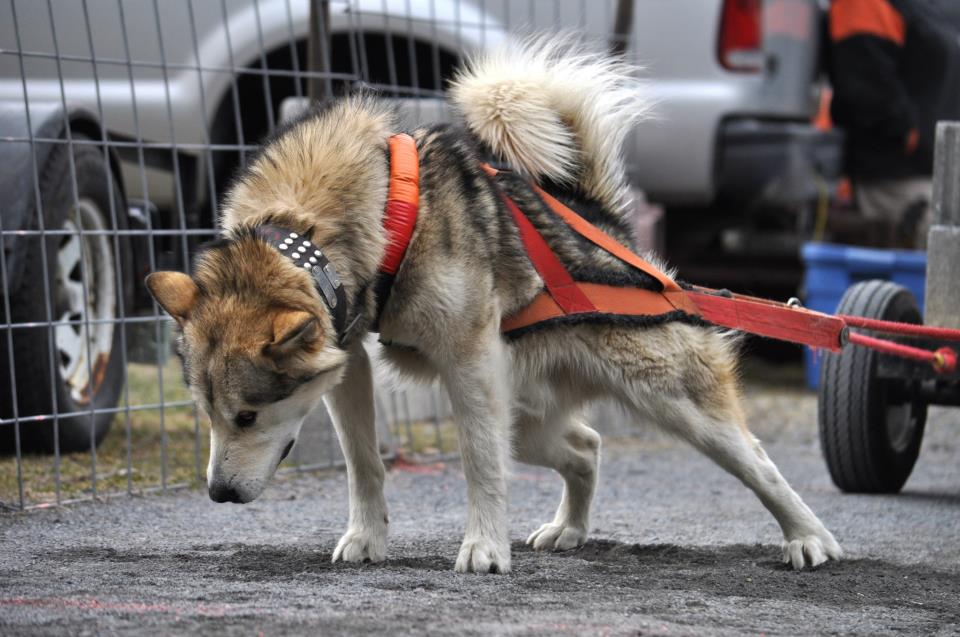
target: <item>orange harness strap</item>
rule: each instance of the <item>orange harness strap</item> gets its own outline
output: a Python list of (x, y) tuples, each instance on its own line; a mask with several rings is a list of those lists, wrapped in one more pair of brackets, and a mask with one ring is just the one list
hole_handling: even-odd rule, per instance
[(579, 234), (607, 252), (647, 274), (660, 282), (664, 291), (676, 291), (681, 289), (678, 284), (651, 264), (596, 227), (585, 220), (577, 213), (543, 190), (539, 186), (533, 185), (534, 189), (551, 209)]
[[(691, 315), (699, 315), (698, 309), (676, 282), (540, 188), (534, 185), (534, 189), (547, 205), (573, 230), (596, 245), (658, 281), (662, 287), (660, 291), (573, 281), (549, 247), (524, 214), (506, 194), (501, 192), (504, 202), (516, 220), (523, 241), (532, 262), (544, 281), (546, 289), (523, 309), (502, 321), (500, 330), (506, 333), (559, 317), (577, 314), (587, 314), (633, 316), (659, 316), (680, 310)], [(500, 172), (484, 163), (483, 170), (493, 178)], [(561, 271), (559, 275), (556, 270), (558, 265)]]
[(541, 278), (546, 288), (544, 293), (557, 308), (560, 315), (595, 313), (597, 309), (581, 290), (579, 285), (572, 277), (563, 264), (531, 222), (514, 201), (501, 191), (502, 200), (513, 217), (518, 228), (521, 240), (525, 246), (528, 257)]
[[(626, 288), (594, 283), (576, 283), (577, 287), (593, 305), (597, 314), (628, 316), (658, 316), (681, 310), (693, 315), (699, 314), (695, 306), (687, 300), (682, 290), (666, 293), (636, 288)], [(562, 316), (567, 315), (547, 292), (542, 292), (526, 307), (502, 321), (501, 331), (506, 333)]]

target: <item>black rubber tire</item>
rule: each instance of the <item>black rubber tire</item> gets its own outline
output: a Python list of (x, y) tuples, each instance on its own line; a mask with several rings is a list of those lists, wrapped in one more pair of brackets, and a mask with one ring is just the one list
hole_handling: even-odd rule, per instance
[[(876, 372), (878, 353), (863, 347), (847, 346), (838, 354), (826, 354), (821, 367), (818, 414), (821, 446), (831, 477), (836, 486), (845, 492), (868, 493), (896, 493), (903, 487), (913, 468), (919, 453), (926, 421), (927, 405), (919, 400), (898, 404), (891, 403), (891, 394), (904, 395), (904, 391), (892, 392), (894, 384), (910, 382), (877, 378)], [(873, 280), (856, 284), (847, 290), (838, 306), (837, 313), (919, 324), (922, 320), (916, 301), (906, 288), (887, 281)], [(891, 431), (891, 408), (901, 409), (903, 418), (899, 421), (906, 424), (894, 435)]]
[[(21, 417), (116, 407), (125, 378), (121, 353), (123, 325), (116, 324), (113, 329), (111, 349), (100, 380), (88, 400), (82, 406), (74, 400), (51, 353), (52, 327), (45, 326), (12, 330), (14, 367), (11, 371), (8, 359), (9, 349), (6, 330), (0, 332), (0, 413), (5, 418), (14, 417), (10, 374), (13, 370), (16, 388), (17, 414)], [(111, 412), (59, 418), (55, 426), (53, 419), (20, 423), (20, 450), (25, 453), (53, 453), (58, 444), (61, 453), (89, 450), (92, 442), (98, 445), (107, 433), (113, 420)], [(90, 199), (102, 212), (104, 228), (126, 228), (126, 202), (115, 176), (108, 182), (109, 166), (100, 147), (82, 144), (71, 147), (76, 178), (76, 196)], [(70, 157), (71, 148), (66, 144), (57, 144), (51, 151), (40, 173), (40, 188), (44, 225), (48, 229), (62, 228), (74, 205), (75, 198)], [(48, 320), (43, 282), (44, 270), (39, 235), (21, 237), (28, 242), (21, 284), (9, 300), (13, 323)], [(119, 245), (119, 262), (124, 281), (115, 276), (118, 307), (129, 307), (133, 286), (129, 240), (122, 237), (115, 243), (110, 236), (110, 247), (115, 271), (118, 260), (116, 250)], [(47, 270), (51, 279), (55, 279), (57, 252), (60, 236), (47, 236), (46, 240)], [(0, 427), (0, 453), (15, 453), (14, 425)], [(110, 219), (111, 181), (116, 223)], [(36, 230), (39, 226), (35, 213), (30, 227)], [(55, 281), (50, 280), (49, 289), (54, 291)]]

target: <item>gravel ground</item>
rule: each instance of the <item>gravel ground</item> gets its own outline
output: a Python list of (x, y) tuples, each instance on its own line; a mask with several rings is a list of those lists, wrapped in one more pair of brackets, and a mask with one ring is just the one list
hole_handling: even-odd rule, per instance
[(215, 633), (220, 634), (330, 633), (543, 634), (960, 634), (960, 411), (933, 411), (919, 465), (903, 493), (897, 496), (842, 496), (830, 483), (816, 442), (814, 397), (806, 393), (753, 386), (748, 389), (748, 411), (773, 460), (844, 546), (848, 559), (812, 571), (792, 572), (779, 563), (778, 528), (752, 494), (686, 446), (654, 435), (607, 439), (590, 540), (582, 549), (560, 554), (537, 554), (523, 546), (521, 538), (550, 517), (559, 497), (560, 480), (549, 472), (516, 465), (511, 490), (511, 534), (514, 539), (513, 572), (508, 575), (456, 575), (452, 570), (465, 514), (465, 484), (457, 464), (398, 467), (390, 472), (387, 486), (392, 525), (388, 561), (374, 565), (330, 564), (331, 552), (346, 523), (346, 481), (342, 474), (296, 476), (276, 483), (260, 500), (245, 506), (213, 504), (199, 491), (134, 498), (0, 517), (0, 633), (9, 634)]

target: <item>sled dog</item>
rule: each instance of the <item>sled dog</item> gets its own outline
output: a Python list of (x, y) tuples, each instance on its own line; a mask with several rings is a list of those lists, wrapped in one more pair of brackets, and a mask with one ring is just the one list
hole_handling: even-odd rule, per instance
[[(631, 68), (567, 38), (532, 39), (477, 58), (452, 82), (450, 96), (463, 124), (429, 126), (410, 132), (416, 152), (417, 221), (394, 274), (386, 278), (380, 268), (392, 246), (384, 225), (391, 184), (391, 139), (398, 131), (390, 104), (367, 94), (354, 94), (313, 110), (276, 133), (232, 185), (222, 205), (222, 236), (198, 255), (193, 274), (157, 271), (146, 279), (153, 297), (179, 324), (178, 344), (187, 384), (212, 421), (207, 485), (212, 500), (244, 503), (256, 499), (297, 438), (303, 420), (323, 399), (329, 409), (346, 459), (350, 524), (334, 550), (333, 561), (384, 560), (388, 533), (383, 467), (375, 429), (371, 363), (361, 342), (366, 332), (377, 331), (386, 363), (404, 377), (427, 381), (438, 377), (450, 395), (467, 487), (468, 515), (455, 569), (462, 572), (509, 572), (511, 561), (507, 516), (507, 476), (509, 459), (556, 469), (565, 485), (555, 517), (533, 531), (527, 542), (537, 550), (563, 551), (585, 543), (600, 459), (601, 437), (580, 418), (585, 404), (611, 398), (635, 418), (683, 438), (753, 490), (783, 529), (782, 558), (798, 569), (841, 557), (840, 545), (785, 480), (746, 427), (738, 388), (736, 336), (679, 313), (645, 317), (573, 315), (503, 334), (502, 322), (527, 306), (545, 287), (503, 202), (506, 195), (521, 208), (574, 279), (622, 286), (649, 287), (650, 278), (582, 238), (557, 219), (531, 184), (536, 184), (624, 245), (632, 245), (629, 196), (620, 147), (632, 124), (648, 110)], [(490, 158), (511, 170), (495, 182), (482, 163)]]

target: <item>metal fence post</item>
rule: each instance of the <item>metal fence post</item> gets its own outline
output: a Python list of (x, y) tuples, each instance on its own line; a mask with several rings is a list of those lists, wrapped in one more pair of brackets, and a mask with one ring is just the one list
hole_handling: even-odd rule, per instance
[(622, 56), (627, 50), (630, 36), (632, 31), (634, 11), (634, 2), (631, 0), (619, 0), (617, 4), (612, 36), (610, 44), (611, 53), (615, 55)]
[(943, 327), (960, 328), (960, 239), (960, 122), (940, 122), (937, 127), (933, 187), (931, 227), (928, 235), (926, 287), (925, 296), (925, 323)]
[(308, 69), (307, 94), (311, 103), (330, 96), (331, 92), (329, 74), (330, 70), (329, 51), (330, 36), (329, 31), (329, 21), (330, 17), (329, 4), (328, 0), (311, 0), (310, 7), (310, 24), (308, 46)]

